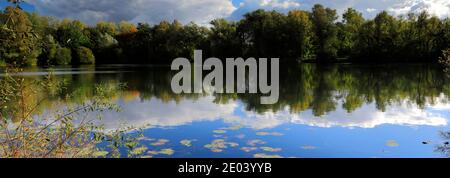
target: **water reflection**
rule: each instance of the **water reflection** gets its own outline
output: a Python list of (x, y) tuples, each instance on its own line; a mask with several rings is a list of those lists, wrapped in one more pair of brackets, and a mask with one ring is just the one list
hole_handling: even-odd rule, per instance
[[(58, 81), (64, 81), (66, 87), (56, 95), (49, 95), (39, 110), (42, 113), (69, 104), (78, 104), (92, 97), (95, 84), (101, 83), (111, 86), (111, 99), (122, 107), (123, 112), (106, 112), (101, 122), (108, 129), (114, 129), (126, 124), (138, 127), (153, 128), (172, 128), (186, 126), (188, 131), (191, 127), (197, 128), (187, 133), (177, 135), (178, 142), (185, 140), (196, 140), (191, 148), (195, 148), (195, 144), (211, 145), (208, 149), (216, 150), (214, 145), (227, 145), (232, 148), (228, 143), (238, 143), (242, 146), (236, 149), (244, 153), (260, 150), (267, 151), (258, 155), (270, 155), (270, 151), (280, 150), (280, 155), (285, 152), (296, 153), (300, 150), (312, 152), (327, 148), (330, 143), (334, 144), (333, 150), (339, 150), (339, 143), (329, 140), (324, 144), (316, 141), (326, 138), (310, 135), (303, 136), (318, 139), (312, 142), (295, 145), (296, 151), (291, 151), (295, 148), (280, 148), (291, 141), (261, 148), (245, 144), (253, 140), (258, 140), (246, 133), (237, 133), (233, 137), (243, 142), (225, 140), (232, 131), (225, 128), (231, 126), (269, 133), (287, 132), (295, 126), (301, 126), (303, 130), (295, 130), (295, 134), (303, 133), (305, 129), (321, 128), (325, 129), (330, 128), (363, 129), (372, 128), (381, 135), (380, 131), (389, 133), (385, 140), (378, 140), (383, 147), (389, 140), (399, 145), (388, 149), (398, 149), (406, 145), (405, 140), (391, 140), (394, 134), (419, 144), (404, 150), (405, 154), (413, 150), (421, 150), (420, 143), (432, 135), (437, 135), (438, 129), (432, 129), (420, 134), (420, 138), (407, 137), (405, 132), (414, 133), (400, 129), (386, 129), (386, 125), (390, 126), (425, 127), (447, 128), (450, 115), (450, 83), (437, 66), (428, 65), (397, 65), (381, 66), (333, 65), (320, 67), (310, 64), (290, 64), (290, 67), (283, 66), (280, 75), (280, 101), (273, 105), (261, 105), (257, 94), (216, 94), (212, 95), (202, 94), (175, 94), (171, 91), (170, 82), (174, 74), (168, 67), (158, 66), (112, 66), (46, 69), (29, 69), (22, 75), (29, 80), (42, 81), (43, 74), (53, 70)], [(207, 131), (201, 131), (215, 136), (214, 140), (203, 140), (197, 137), (189, 138), (178, 138), (182, 135), (199, 132), (200, 128), (209, 128), (212, 124), (205, 126), (204, 122), (211, 123), (222, 123)], [(325, 133), (335, 140), (344, 140), (349, 131), (331, 129)], [(350, 147), (366, 150), (368, 154), (372, 148), (342, 145), (350, 152)], [(320, 156), (346, 156), (347, 152), (341, 152), (334, 155), (327, 155), (321, 152)], [(127, 87), (123, 90), (112, 87), (124, 82)], [(376, 143), (377, 137), (360, 135), (361, 139), (372, 139)], [(169, 137), (170, 133), (164, 132), (161, 138)], [(294, 135), (282, 133), (283, 137), (291, 137)], [(369, 140), (358, 142), (370, 145)], [(43, 97), (49, 93), (37, 93)], [(388, 154), (384, 149), (378, 153)], [(223, 130), (225, 133), (217, 133), (216, 130)], [(156, 149), (156, 155), (160, 155), (160, 150)], [(171, 154), (177, 155), (178, 150)]]
[[(420, 109), (416, 106), (414, 107), (407, 104), (400, 104), (391, 106), (383, 112), (377, 109), (374, 104), (365, 105), (355, 110), (350, 114), (340, 108), (326, 115), (316, 116), (310, 111), (304, 111), (297, 113), (291, 113), (289, 107), (272, 112), (258, 113), (244, 109), (244, 103), (237, 101), (231, 101), (226, 104), (214, 104), (214, 97), (209, 96), (193, 100), (185, 100), (178, 102), (167, 102), (157, 99), (152, 99), (145, 101), (140, 101), (136, 100), (125, 102), (123, 99), (118, 102), (126, 112), (118, 113), (106, 113), (104, 123), (106, 127), (112, 129), (118, 127), (121, 122), (116, 118), (127, 118), (126, 120), (130, 125), (139, 126), (147, 125), (165, 127), (178, 126), (201, 121), (207, 121), (222, 120), (227, 123), (241, 125), (249, 128), (258, 129), (266, 129), (289, 123), (320, 127), (331, 127), (335, 126), (344, 127), (351, 127), (372, 128), (383, 124), (406, 125), (446, 126), (448, 121), (445, 115), (433, 112), (433, 107), (428, 107), (428, 109)], [(450, 108), (450, 105), (442, 104), (438, 106), (444, 105)]]
[[(139, 125), (145, 123), (162, 126), (176, 126), (196, 121), (222, 119), (228, 122), (234, 122), (254, 128), (263, 128), (274, 127), (283, 123), (294, 123), (325, 127), (337, 126), (370, 128), (383, 124), (418, 125), (446, 125), (447, 121), (440, 111), (450, 109), (448, 102), (450, 91), (450, 84), (444, 76), (436, 66), (411, 65), (405, 66), (363, 66), (347, 65), (319, 67), (311, 64), (304, 64), (297, 67), (289, 67), (285, 70), (281, 70), (280, 93), (280, 101), (274, 105), (261, 105), (257, 94), (216, 94), (212, 96), (193, 94), (178, 95), (173, 93), (170, 88), (170, 83), (173, 73), (167, 67), (107, 66), (98, 67), (66, 68), (51, 69), (59, 80), (64, 80), (67, 86), (67, 90), (60, 94), (61, 98), (49, 98), (54, 101), (63, 99), (64, 92), (74, 94), (68, 99), (64, 97), (64, 102), (75, 103), (88, 99), (92, 96), (95, 84), (102, 83), (108, 83), (112, 84), (125, 83), (128, 87), (123, 91), (119, 91), (110, 99), (115, 100), (124, 108), (124, 112), (118, 115), (122, 118), (127, 118), (130, 123)], [(43, 75), (48, 73), (49, 69), (30, 69), (20, 74), (34, 80), (39, 80)], [(105, 116), (114, 120), (117, 115), (112, 113)], [(114, 124), (106, 123), (112, 127)], [(52, 106), (43, 106), (48, 108)]]

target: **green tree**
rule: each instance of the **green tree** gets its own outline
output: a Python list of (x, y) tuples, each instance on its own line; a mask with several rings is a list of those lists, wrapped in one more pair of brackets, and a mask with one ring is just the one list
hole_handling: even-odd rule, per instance
[(396, 50), (396, 39), (398, 36), (398, 30), (396, 21), (394, 17), (390, 15), (385, 11), (383, 11), (383, 12), (377, 15), (374, 20), (375, 24), (375, 32), (374, 36), (375, 40), (375, 44), (373, 44), (375, 48), (375, 50), (378, 54), (379, 55), (375, 55), (380, 58), (384, 57), (391, 58), (393, 57), (392, 52), (393, 54), (393, 50)]
[(313, 25), (310, 18), (310, 13), (305, 11), (297, 10), (293, 10), (288, 13), (288, 18), (287, 27), (289, 36), (291, 36), (287, 42), (290, 47), (287, 51), (291, 57), (303, 59), (308, 59), (312, 57), (314, 53), (313, 38)]
[(193, 53), (195, 49), (205, 49), (207, 52), (207, 43), (206, 45), (207, 38), (209, 34), (209, 30), (205, 27), (203, 27), (199, 26), (192, 22), (183, 27), (183, 29), (178, 33), (177, 38), (174, 38), (172, 42), (171, 42), (175, 48), (170, 49), (170, 51), (181, 50), (181, 51), (177, 53), (176, 52), (174, 57), (181, 56), (187, 57), (191, 59), (193, 59), (194, 55)]
[(260, 9), (253, 12), (248, 13), (244, 15), (244, 19), (240, 21), (237, 29), (239, 37), (242, 41), (243, 47), (246, 48), (244, 52), (246, 56), (255, 56), (268, 57), (286, 57), (285, 49), (288, 49), (288, 44), (284, 42), (287, 41), (289, 37), (286, 31), (286, 26), (287, 20), (286, 15), (275, 11), (270, 11), (270, 12)]
[(82, 47), (78, 47), (75, 51), (75, 56), (72, 61), (72, 64), (94, 64), (95, 62), (95, 57), (92, 51), (88, 48), (81, 46)]
[(72, 54), (70, 49), (68, 48), (60, 47), (56, 49), (56, 53), (54, 58), (52, 59), (50, 63), (56, 65), (67, 65), (71, 63), (72, 59)]
[(44, 65), (53, 64), (54, 59), (55, 59), (58, 47), (58, 45), (52, 35), (48, 35), (44, 37), (42, 41), (42, 52), (38, 59), (39, 59), (38, 62), (40, 65)]
[(394, 17), (390, 15), (385, 11), (383, 11), (376, 16), (375, 19), (369, 21), (363, 24), (359, 33), (357, 54), (358, 58), (363, 58), (366, 60), (370, 59), (373, 60), (379, 60), (383, 61), (395, 59), (396, 53), (400, 50), (399, 45), (401, 43), (399, 23)]
[(338, 30), (339, 47), (340, 55), (343, 56), (347, 56), (347, 57), (352, 55), (351, 53), (355, 51), (356, 43), (358, 39), (359, 30), (365, 21), (363, 17), (362, 18), (362, 13), (356, 11), (355, 9), (349, 8), (343, 15), (343, 19), (342, 23), (338, 23), (339, 31)]
[(77, 20), (73, 21), (66, 19), (61, 22), (61, 23), (56, 33), (56, 38), (57, 36), (58, 41), (63, 47), (67, 47), (72, 49), (76, 49), (81, 46), (90, 46), (90, 41), (86, 34), (85, 33), (86, 25), (82, 23), (83, 22)]
[(121, 54), (122, 56), (120, 47), (119, 49), (119, 44), (118, 40), (114, 37), (107, 33), (103, 33), (101, 32), (96, 28), (89, 28), (88, 30), (89, 32), (89, 36), (91, 47), (90, 49), (92, 50), (94, 54), (96, 59), (96, 63), (103, 63), (107, 64), (112, 63), (120, 63), (119, 58), (120, 60)]
[(224, 58), (222, 57), (238, 56), (242, 56), (241, 42), (237, 34), (237, 24), (234, 22), (230, 22), (224, 19), (217, 19), (210, 22), (212, 23), (211, 32), (208, 38), (210, 45), (211, 55), (215, 57)]
[(312, 21), (313, 21), (316, 38), (317, 48), (317, 62), (326, 62), (336, 58), (337, 56), (337, 47), (338, 43), (337, 36), (337, 28), (335, 22), (337, 19), (336, 10), (328, 8), (324, 8), (321, 4), (315, 4), (312, 10)]
[(440, 20), (436, 17), (432, 17), (425, 11), (420, 13), (414, 25), (418, 35), (416, 49), (418, 53), (416, 57), (424, 59), (427, 58), (436, 59), (440, 55), (441, 51), (438, 47), (441, 38), (440, 33), (442, 30), (442, 24)]

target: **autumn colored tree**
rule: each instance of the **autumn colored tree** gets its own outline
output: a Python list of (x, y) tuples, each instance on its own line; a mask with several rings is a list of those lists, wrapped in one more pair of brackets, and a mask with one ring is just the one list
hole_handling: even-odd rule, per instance
[(0, 59), (9, 64), (16, 65), (36, 65), (38, 57), (40, 53), (39, 43), (40, 37), (35, 33), (33, 29), (32, 24), (28, 18), (27, 14), (17, 7), (7, 7), (4, 12), (5, 13), (0, 14), (0, 24), (2, 24), (0, 28)]

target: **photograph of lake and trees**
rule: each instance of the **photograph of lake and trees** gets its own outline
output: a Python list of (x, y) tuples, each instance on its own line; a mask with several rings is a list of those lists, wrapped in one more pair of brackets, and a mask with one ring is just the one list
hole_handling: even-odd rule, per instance
[[(130, 0), (1, 0), (0, 5), (0, 158), (447, 158), (450, 154), (450, 0), (386, 0), (380, 1), (348, 0)], [(211, 80), (215, 87), (202, 87), (202, 79), (204, 84)], [(271, 93), (274, 100), (264, 100)], [(194, 88), (200, 83), (200, 92)]]

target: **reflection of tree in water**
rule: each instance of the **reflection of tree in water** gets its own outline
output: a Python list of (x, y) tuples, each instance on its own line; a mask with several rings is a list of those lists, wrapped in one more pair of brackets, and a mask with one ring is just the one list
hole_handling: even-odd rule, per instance
[(450, 144), (449, 146), (450, 138), (450, 132), (441, 132), (441, 136), (444, 140), (442, 144), (437, 146), (436, 148), (436, 152), (439, 152), (443, 154), (444, 156), (449, 157), (450, 157)]
[[(386, 66), (350, 65), (332, 65), (319, 67), (311, 64), (296, 64), (289, 67), (281, 66), (280, 75), (280, 95), (279, 102), (273, 105), (260, 105), (260, 94), (214, 94), (214, 102), (218, 104), (225, 104), (235, 100), (240, 100), (247, 110), (256, 112), (277, 111), (289, 108), (290, 112), (295, 113), (311, 109), (315, 116), (321, 116), (340, 107), (350, 113), (364, 105), (372, 103), (380, 110), (384, 111), (391, 105), (400, 103), (414, 105), (423, 108), (427, 105), (432, 105), (438, 102), (447, 102), (450, 95), (450, 84), (439, 68), (431, 65), (410, 65), (406, 66), (390, 65)], [(93, 73), (78, 75), (58, 75), (56, 79), (65, 81), (67, 85), (65, 89), (70, 95), (60, 94), (59, 98), (48, 97), (52, 100), (62, 100), (68, 103), (80, 103), (92, 97), (95, 84), (104, 83), (115, 87), (119, 83), (125, 83), (128, 87), (123, 91), (116, 91), (112, 100), (122, 99), (127, 101), (137, 99), (144, 101), (154, 98), (167, 102), (179, 102), (186, 99), (195, 100), (207, 94), (173, 94), (170, 85), (172, 77), (175, 72), (171, 72), (169, 68), (161, 67), (137, 68), (131, 68), (119, 69), (133, 72), (106, 74)], [(98, 68), (94, 70), (114, 70)], [(33, 77), (32, 80), (39, 80), (39, 77)], [(37, 93), (42, 96), (46, 93)], [(114, 92), (114, 88), (109, 89)], [(444, 98), (440, 97), (443, 93)]]
[(278, 103), (274, 105), (260, 105), (257, 96), (251, 95), (239, 95), (239, 99), (243, 101), (246, 105), (247, 109), (259, 112), (262, 112), (270, 110), (275, 111), (282, 109), (288, 106), (293, 113), (311, 109), (316, 116), (320, 116), (337, 109), (339, 104), (349, 113), (366, 104), (374, 103), (379, 110), (384, 111), (391, 105), (400, 103), (413, 104), (423, 108), (428, 104), (435, 104), (440, 95), (444, 93), (444, 101), (447, 101), (450, 93), (450, 84), (439, 69), (435, 66), (421, 65), (413, 66), (415, 65), (403, 66), (393, 65), (389, 66), (345, 65), (318, 66), (305, 64), (298, 67), (299, 68), (291, 67), (280, 70), (280, 99)]

